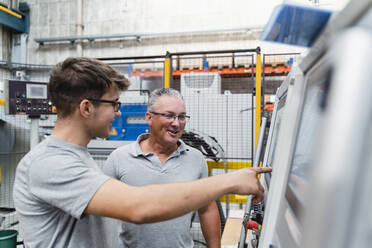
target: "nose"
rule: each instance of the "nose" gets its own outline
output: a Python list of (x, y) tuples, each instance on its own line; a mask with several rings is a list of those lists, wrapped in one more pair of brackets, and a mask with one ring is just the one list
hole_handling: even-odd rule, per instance
[(176, 117), (173, 117), (175, 118), (171, 121), (171, 125), (175, 126), (179, 126), (180, 124), (180, 122), (177, 115)]
[(120, 110), (116, 112), (115, 111), (115, 115), (118, 116), (116, 117), (121, 116), (121, 114)]

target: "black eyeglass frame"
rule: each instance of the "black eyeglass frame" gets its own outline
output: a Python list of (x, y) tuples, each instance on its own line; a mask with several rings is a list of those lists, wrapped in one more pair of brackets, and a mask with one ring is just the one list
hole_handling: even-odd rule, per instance
[(149, 111), (150, 113), (155, 115), (159, 115), (163, 117), (164, 117), (170, 121), (175, 121), (176, 119), (176, 117), (179, 121), (180, 122), (185, 122), (190, 119), (190, 116), (183, 114), (179, 115), (175, 115), (170, 113), (161, 113), (153, 111)]
[(123, 104), (119, 101), (118, 100), (116, 101), (107, 100), (101, 99), (87, 98), (87, 100), (92, 101), (103, 103), (111, 103), (113, 107), (115, 112), (119, 112), (120, 110), (121, 104)]

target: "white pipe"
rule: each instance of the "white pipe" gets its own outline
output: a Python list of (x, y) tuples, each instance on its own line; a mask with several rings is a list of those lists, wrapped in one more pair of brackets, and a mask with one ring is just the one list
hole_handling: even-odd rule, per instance
[(37, 43), (42, 44), (45, 42), (59, 42), (63, 41), (74, 42), (78, 40), (87, 40), (89, 41), (101, 39), (106, 39), (129, 38), (133, 38), (154, 37), (158, 37), (173, 36), (180, 35), (178, 36), (187, 35), (201, 35), (218, 33), (225, 32), (247, 32), (251, 30), (262, 30), (264, 26), (244, 26), (240, 27), (230, 28), (224, 29), (202, 30), (171, 32), (145, 33), (134, 32), (128, 33), (104, 34), (105, 35), (100, 34), (88, 35), (79, 35), (58, 37), (38, 38), (33, 38)]

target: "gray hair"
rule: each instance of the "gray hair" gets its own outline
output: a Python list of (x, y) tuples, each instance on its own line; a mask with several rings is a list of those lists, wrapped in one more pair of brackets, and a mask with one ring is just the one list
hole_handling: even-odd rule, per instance
[(184, 100), (182, 96), (179, 91), (176, 90), (171, 88), (158, 88), (151, 92), (148, 103), (148, 111), (154, 111), (154, 106), (159, 97), (163, 96), (164, 95), (177, 97), (183, 101)]

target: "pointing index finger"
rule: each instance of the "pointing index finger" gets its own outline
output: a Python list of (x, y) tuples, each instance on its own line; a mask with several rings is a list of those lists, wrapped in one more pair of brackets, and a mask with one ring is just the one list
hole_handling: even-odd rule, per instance
[(257, 174), (266, 173), (268, 173), (272, 171), (272, 168), (266, 167), (261, 167), (257, 168), (254, 168), (254, 170), (255, 170)]

